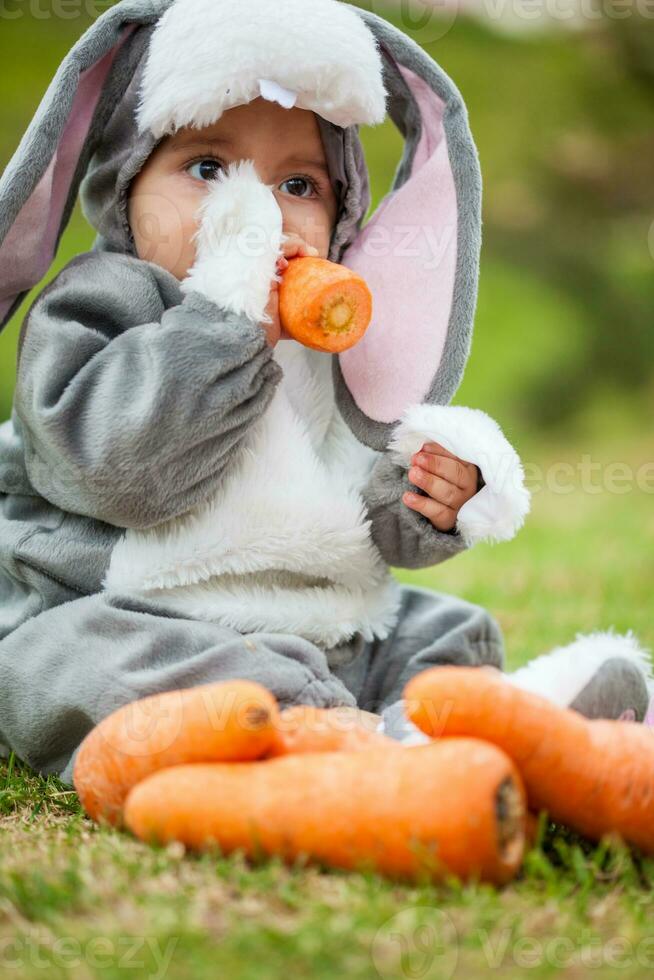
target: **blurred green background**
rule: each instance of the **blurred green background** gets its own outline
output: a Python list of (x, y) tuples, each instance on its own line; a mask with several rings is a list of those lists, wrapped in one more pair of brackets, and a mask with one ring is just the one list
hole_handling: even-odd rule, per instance
[[(527, 434), (557, 426), (564, 435), (590, 410), (617, 401), (651, 415), (654, 368), (654, 331), (650, 328), (654, 301), (654, 261), (648, 240), (654, 213), (654, 21), (641, 22), (635, 43), (623, 20), (591, 21), (586, 31), (545, 30), (523, 36), (493, 33), (493, 25), (459, 16), (443, 23), (442, 36), (424, 46), (458, 84), (468, 106), (472, 130), (479, 149), (484, 180), (484, 244), (474, 351), (459, 398), (497, 415), (502, 423)], [(81, 3), (70, 20), (30, 16), (23, 4), (21, 17), (2, 24), (0, 83), (0, 169), (5, 167), (63, 55), (91, 21)], [(401, 149), (401, 138), (389, 120), (384, 126), (364, 131), (376, 203), (388, 189)], [(0, 341), (0, 418), (10, 412), (16, 339), (25, 304)], [(90, 247), (94, 235), (77, 209), (49, 278), (73, 255)], [(412, 33), (401, 13), (375, 2), (374, 6)], [(418, 41), (437, 32), (432, 26), (414, 31)]]
[[(452, 77), (466, 100), (484, 176), (484, 232), (478, 312), (472, 354), (456, 402), (482, 408), (496, 418), (524, 459), (534, 492), (534, 512), (524, 533), (508, 545), (482, 547), (435, 572), (402, 573), (402, 579), (436, 584), (490, 604), (505, 626), (518, 629), (526, 651), (580, 627), (636, 624), (652, 638), (647, 583), (653, 581), (654, 479), (620, 492), (584, 490), (576, 467), (585, 455), (605, 467), (618, 462), (639, 473), (654, 456), (651, 426), (654, 410), (654, 230), (654, 18), (631, 16), (594, 16), (573, 31), (555, 22), (520, 33), (499, 30), (493, 19), (447, 11), (441, 28), (412, 27), (403, 4), (376, 0), (360, 4), (385, 15), (421, 43)], [(15, 5), (22, 15), (2, 23), (0, 75), (0, 169), (6, 165), (63, 55), (91, 22), (81, 3), (70, 19), (38, 17)], [(401, 138), (388, 119), (384, 126), (361, 131), (369, 159), (375, 205), (388, 190), (401, 153)], [(16, 343), (26, 302), (0, 340), (0, 418), (9, 417), (14, 382)], [(77, 208), (47, 281), (74, 255), (91, 247), (94, 235)], [(563, 462), (576, 471), (566, 492), (539, 485), (535, 474), (546, 475)]]

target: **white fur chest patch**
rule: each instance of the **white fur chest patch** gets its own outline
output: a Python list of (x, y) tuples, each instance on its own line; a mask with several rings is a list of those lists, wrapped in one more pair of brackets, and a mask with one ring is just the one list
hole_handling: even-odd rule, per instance
[(331, 377), (331, 356), (282, 340), (273, 354), (285, 373), (266, 412), (252, 427), (214, 497), (193, 512), (148, 530), (127, 529), (115, 547), (103, 585), (107, 591), (155, 593), (182, 614), (221, 623), (244, 633), (256, 631), (291, 632), (328, 647), (347, 639), (361, 630), (368, 639), (387, 636), (395, 622), (399, 601), (396, 582), (369, 536), (370, 525), (360, 491), (378, 454), (356, 440), (335, 407)]

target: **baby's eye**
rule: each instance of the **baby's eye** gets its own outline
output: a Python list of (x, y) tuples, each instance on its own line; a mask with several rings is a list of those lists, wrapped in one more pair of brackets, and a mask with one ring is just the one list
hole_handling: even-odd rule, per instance
[[(315, 183), (308, 178), (300, 176), (295, 176), (284, 181), (279, 187), (283, 189), (285, 184), (291, 188), (288, 192), (293, 196), (304, 197), (309, 197), (316, 189)], [(308, 193), (302, 193), (303, 188), (308, 189)]]
[(222, 168), (220, 162), (212, 158), (207, 158), (190, 164), (187, 168), (188, 173), (196, 179), (207, 181), (214, 180)]

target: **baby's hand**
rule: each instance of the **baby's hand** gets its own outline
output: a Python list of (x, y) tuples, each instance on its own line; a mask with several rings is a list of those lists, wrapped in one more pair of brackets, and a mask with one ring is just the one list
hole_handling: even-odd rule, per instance
[(450, 532), (455, 526), (459, 510), (477, 491), (480, 478), (480, 472), (475, 464), (461, 460), (436, 443), (425, 443), (420, 452), (414, 454), (409, 475), (410, 481), (426, 492), (429, 496), (405, 493), (402, 499), (406, 505), (418, 511), (428, 518), (437, 530)]
[[(266, 331), (269, 344), (274, 347), (279, 339), (293, 339), (281, 326), (279, 318), (279, 283), (272, 280), (269, 300), (265, 313), (272, 318), (272, 323), (261, 323)], [(313, 246), (308, 245), (300, 236), (294, 233), (285, 233), (282, 245), (282, 254), (277, 263), (277, 274), (281, 275), (288, 266), (288, 259), (300, 256), (318, 256), (318, 250)]]
[(303, 256), (308, 256), (317, 257), (319, 253), (318, 249), (313, 246), (308, 244), (302, 237), (293, 232), (288, 232), (284, 233), (284, 240), (281, 247), (283, 256), (279, 261), (284, 263), (283, 268), (285, 268), (288, 264), (287, 260), (294, 257)]

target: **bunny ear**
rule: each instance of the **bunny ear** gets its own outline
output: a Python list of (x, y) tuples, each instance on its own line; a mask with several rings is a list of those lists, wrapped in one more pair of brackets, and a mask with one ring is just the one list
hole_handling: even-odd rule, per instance
[(389, 115), (405, 139), (404, 152), (390, 190), (342, 258), (342, 262), (366, 278), (373, 295), (373, 319), (363, 339), (352, 348), (334, 357), (333, 376), (339, 407), (357, 438), (374, 449), (384, 450), (394, 426), (410, 403), (446, 404), (457, 390), (469, 352), (476, 299), (481, 233), (481, 181), (477, 152), (469, 130), (465, 105), (455, 85), (428, 54), (400, 30), (370, 12), (358, 10), (378, 40), (383, 59)]
[[(96, 138), (132, 77), (126, 65), (131, 40), (138, 25), (154, 22), (170, 0), (123, 0), (100, 17), (72, 48), (60, 66), (14, 155), (0, 179), (0, 331), (29, 291), (47, 273), (74, 206), (78, 190)], [(112, 71), (116, 62), (122, 57), (121, 70)]]

